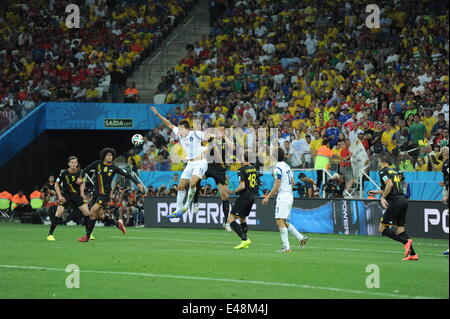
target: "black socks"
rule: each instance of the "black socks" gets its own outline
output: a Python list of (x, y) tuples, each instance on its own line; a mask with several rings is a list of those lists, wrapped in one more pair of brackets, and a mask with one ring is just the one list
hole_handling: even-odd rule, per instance
[(54, 216), (51, 222), (49, 233), (48, 236), (53, 235), (53, 233), (58, 224), (61, 224), (62, 220), (62, 217), (60, 217)]
[(222, 201), (224, 216), (225, 223), (227, 221), (230, 207), (229, 206), (229, 201), (227, 200), (223, 201)]
[(89, 220), (89, 221), (86, 234), (89, 239), (92, 233), (95, 226), (97, 220), (96, 219), (93, 219)]
[(242, 232), (245, 234), (247, 234), (248, 230), (248, 227), (246, 222), (244, 223), (239, 224), (241, 225)]
[(388, 228), (385, 228), (382, 233), (383, 235), (388, 237), (403, 244), (403, 245), (407, 243), (408, 240), (395, 233), (392, 229)]
[[(410, 239), (408, 235), (407, 236), (406, 232), (401, 232), (403, 233), (397, 234), (401, 237), (407, 240)], [(413, 245), (411, 245), (409, 255), (413, 256), (417, 254), (416, 253), (413, 247)]]
[(198, 203), (198, 199), (200, 190), (200, 183), (198, 183), (197, 182), (196, 191), (193, 198), (193, 203)]
[(230, 222), (230, 226), (243, 241), (247, 240), (247, 236), (242, 230), (240, 225), (235, 221), (234, 220), (231, 224)]
[(113, 225), (117, 227), (118, 229), (119, 227), (119, 225), (117, 221), (115, 221), (112, 219), (107, 215), (106, 214), (103, 220), (104, 223), (108, 225)]

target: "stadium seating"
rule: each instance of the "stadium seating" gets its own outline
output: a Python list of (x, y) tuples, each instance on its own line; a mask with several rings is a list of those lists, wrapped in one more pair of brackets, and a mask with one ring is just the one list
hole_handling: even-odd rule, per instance
[(0, 82), (0, 133), (43, 101), (103, 101), (109, 89), (109, 73), (114, 65), (118, 65), (118, 70), (123, 72), (123, 86), (126, 79), (150, 53), (155, 47), (171, 30), (193, 4), (194, 0), (142, 1), (116, 1), (114, 6), (97, 5), (91, 1), (72, 1), (80, 4), (81, 28), (68, 29), (65, 23), (65, 17), (59, 13), (65, 12), (65, 2), (55, 1), (49, 6), (44, 8), (42, 2), (28, 0), (19, 2), (7, 2), (0, 13), (0, 71), (2, 75)]

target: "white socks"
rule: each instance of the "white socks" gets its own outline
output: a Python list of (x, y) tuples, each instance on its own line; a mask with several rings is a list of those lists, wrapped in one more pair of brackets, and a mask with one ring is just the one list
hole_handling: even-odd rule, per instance
[(290, 233), (295, 236), (298, 240), (301, 240), (305, 237), (299, 232), (298, 232), (296, 228), (291, 224), (290, 223), (287, 229), (289, 232)]
[(183, 207), (183, 203), (186, 196), (186, 191), (184, 190), (180, 191), (178, 191), (177, 196), (177, 202), (176, 200), (177, 207), (177, 211), (180, 211)]
[(288, 236), (288, 229), (284, 227), (283, 228), (279, 228), (281, 240), (282, 240), (283, 246), (284, 249), (289, 250), (290, 248), (290, 246)]
[(189, 188), (187, 201), (186, 202), (183, 208), (185, 210), (187, 210), (189, 207), (191, 203), (196, 192), (196, 187), (192, 188)]

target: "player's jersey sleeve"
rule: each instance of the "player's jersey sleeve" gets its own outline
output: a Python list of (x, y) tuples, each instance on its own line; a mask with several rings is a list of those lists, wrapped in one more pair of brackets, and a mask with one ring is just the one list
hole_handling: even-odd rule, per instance
[(275, 179), (281, 179), (282, 177), (283, 172), (281, 168), (277, 165), (274, 169), (273, 175)]
[(174, 126), (172, 130), (172, 131), (174, 134), (176, 139), (178, 139), (179, 130), (177, 126)]
[(383, 187), (384, 187), (387, 182), (391, 179), (391, 177), (388, 171), (384, 169), (382, 170), (381, 170), (379, 174), (380, 180), (381, 183)]
[(66, 170), (63, 170), (57, 178), (56, 181), (59, 185), (60, 184), (64, 181), (64, 178), (66, 174)]
[(193, 136), (198, 139), (200, 140), (204, 140), (205, 138), (205, 133), (201, 131), (194, 131), (194, 132)]

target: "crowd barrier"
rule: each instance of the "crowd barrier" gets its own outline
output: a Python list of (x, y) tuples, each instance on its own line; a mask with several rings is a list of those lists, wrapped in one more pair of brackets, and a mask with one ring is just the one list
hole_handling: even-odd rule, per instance
[[(441, 172), (404, 172), (406, 180), (411, 184), (411, 200), (442, 200), (442, 188), (438, 183), (443, 180)], [(150, 185), (156, 188), (156, 189), (163, 185), (170, 188), (170, 184), (173, 179), (173, 175), (177, 173), (180, 178), (182, 171), (140, 171), (140, 176), (145, 185)], [(272, 188), (274, 180), (271, 171), (262, 172), (260, 178), (261, 184), (259, 188), (261, 197), (263, 195), (262, 190)], [(230, 189), (234, 189), (238, 187), (239, 181), (237, 171), (227, 171), (228, 181), (228, 185)], [(316, 171), (308, 171), (293, 170), (295, 184), (299, 181), (298, 174), (303, 173), (308, 177), (316, 180), (317, 176)], [(209, 185), (213, 188), (218, 187), (212, 178), (201, 180), (201, 186)], [(367, 192), (376, 188), (371, 182), (365, 182), (364, 189), (365, 189), (364, 198), (367, 198)], [(370, 177), (380, 186), (378, 172), (371, 172)], [(295, 197), (299, 197), (297, 192), (294, 192)]]
[[(351, 235), (360, 235), (379, 236), (378, 228), (383, 209), (378, 200), (328, 199), (294, 199), (292, 210), (288, 221), (294, 225), (300, 232)], [(145, 227), (195, 228), (221, 229), (224, 217), (221, 199), (216, 197), (199, 197), (199, 209), (198, 214), (193, 214), (190, 209), (180, 218), (169, 219), (164, 217), (176, 210), (176, 197), (146, 197), (145, 202)], [(448, 219), (448, 206), (436, 201), (410, 201), (407, 216), (406, 226), (409, 235), (413, 237), (434, 238), (448, 239), (449, 228)], [(277, 231), (274, 214), (275, 210), (275, 199), (270, 199), (267, 206), (261, 204), (261, 198), (257, 197), (247, 221), (250, 230)], [(234, 199), (229, 200), (233, 203)]]

